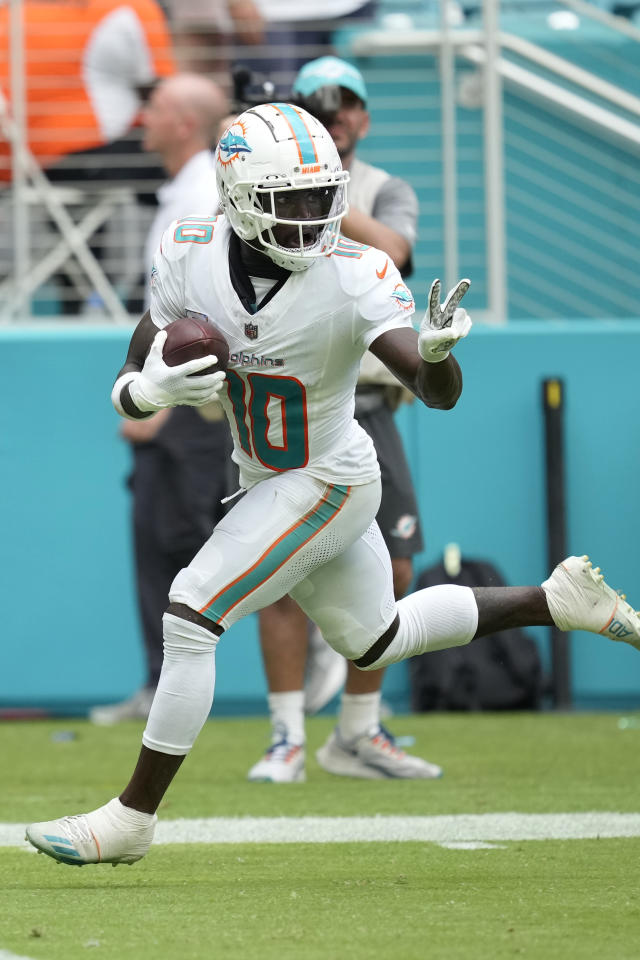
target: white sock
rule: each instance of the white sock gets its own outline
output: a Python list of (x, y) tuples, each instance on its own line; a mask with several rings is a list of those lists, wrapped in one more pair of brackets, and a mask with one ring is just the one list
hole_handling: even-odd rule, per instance
[(127, 822), (128, 824), (136, 826), (146, 826), (151, 821), (157, 819), (156, 815), (137, 810), (136, 809), (122, 804), (119, 798), (114, 798), (102, 808), (107, 810), (116, 818)]
[(377, 669), (422, 653), (440, 650), (469, 643), (476, 632), (478, 620), (478, 610), (472, 588), (445, 584), (416, 591), (397, 602), (397, 610), (400, 621), (396, 635), (382, 655), (365, 669)]
[(208, 717), (212, 706), (215, 680), (215, 650), (218, 638), (206, 628), (165, 612), (163, 619), (164, 647), (164, 659), (160, 677), (142, 740), (143, 744), (150, 749), (172, 755), (184, 755), (189, 752), (197, 736)]
[(304, 745), (305, 741), (304, 718), (304, 690), (297, 690), (278, 693), (269, 693), (268, 699), (272, 729), (272, 742), (275, 743), (285, 739), (290, 743), (296, 745)]
[(351, 694), (343, 693), (338, 723), (338, 728), (341, 740), (348, 742), (369, 733), (379, 727), (381, 691), (362, 694)]

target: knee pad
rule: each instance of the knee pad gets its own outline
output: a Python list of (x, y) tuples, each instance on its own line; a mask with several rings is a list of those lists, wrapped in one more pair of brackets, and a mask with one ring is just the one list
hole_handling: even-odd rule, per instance
[(165, 658), (175, 657), (185, 653), (194, 654), (208, 654), (217, 644), (219, 637), (206, 628), (176, 615), (165, 612), (163, 616), (163, 643)]
[(143, 744), (152, 750), (173, 755), (184, 755), (188, 753), (209, 714), (212, 705), (215, 680), (215, 650), (218, 638), (205, 627), (166, 612), (163, 618), (164, 660), (158, 685), (143, 737)]

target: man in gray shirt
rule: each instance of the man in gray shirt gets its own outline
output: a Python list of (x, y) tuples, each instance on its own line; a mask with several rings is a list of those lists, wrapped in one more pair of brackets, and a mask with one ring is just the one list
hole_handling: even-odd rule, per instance
[[(260, 611), (260, 638), (268, 686), (273, 742), (263, 758), (249, 770), (249, 780), (291, 782), (304, 778), (304, 714), (319, 711), (345, 684), (337, 728), (316, 755), (321, 766), (333, 774), (371, 779), (440, 777), (441, 767), (396, 749), (391, 734), (380, 725), (382, 670), (363, 673), (331, 649), (314, 628), (309, 637), (306, 617), (289, 597)], [(336, 144), (344, 168), (351, 172), (348, 187), (349, 211), (342, 221), (341, 232), (350, 239), (381, 249), (406, 277), (411, 271), (411, 257), (416, 238), (418, 200), (410, 184), (355, 157), (357, 144), (368, 132), (367, 92), (362, 75), (354, 66), (335, 57), (323, 57), (305, 64), (298, 74), (293, 87), (294, 97), (324, 122)], [(355, 416), (374, 442), (382, 471), (382, 500), (377, 520), (391, 554), (396, 598), (404, 596), (413, 579), (412, 555), (422, 549), (417, 503), (403, 447), (393, 416), (399, 404), (410, 399), (408, 393), (373, 355), (367, 354), (363, 362), (356, 398)]]

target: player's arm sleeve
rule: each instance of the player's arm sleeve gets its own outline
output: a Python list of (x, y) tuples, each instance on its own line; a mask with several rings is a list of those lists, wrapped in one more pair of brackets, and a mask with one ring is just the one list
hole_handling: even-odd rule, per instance
[(184, 315), (185, 309), (184, 293), (187, 258), (187, 245), (177, 246), (174, 238), (177, 222), (175, 220), (163, 234), (160, 244), (154, 255), (149, 285), (150, 291), (150, 303), (149, 310), (152, 321), (160, 329)]
[(111, 397), (114, 407), (119, 414), (126, 419), (139, 420), (146, 419), (153, 415), (149, 412), (142, 412), (137, 408), (130, 395), (130, 384), (138, 376), (144, 365), (145, 360), (158, 329), (152, 320), (149, 311), (146, 311), (133, 332), (130, 342), (125, 363), (119, 372), (113, 387)]
[[(354, 324), (354, 340), (363, 352), (368, 349), (373, 341), (387, 330), (405, 327), (413, 328), (412, 318), (415, 311), (415, 305), (412, 293), (403, 281), (399, 272), (390, 259), (381, 251), (369, 248), (359, 264), (360, 280), (360, 288), (356, 298)], [(383, 277), (378, 276), (384, 271)]]

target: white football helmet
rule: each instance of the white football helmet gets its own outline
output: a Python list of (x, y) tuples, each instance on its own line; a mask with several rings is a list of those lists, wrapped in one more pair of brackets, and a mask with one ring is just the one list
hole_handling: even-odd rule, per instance
[(277, 264), (291, 271), (305, 270), (317, 257), (331, 254), (338, 240), (341, 220), (347, 211), (346, 190), (349, 174), (344, 170), (332, 139), (321, 123), (301, 107), (283, 103), (268, 103), (252, 107), (240, 115), (223, 134), (216, 149), (216, 176), (220, 202), (234, 232), (244, 241), (258, 240), (262, 250)]

